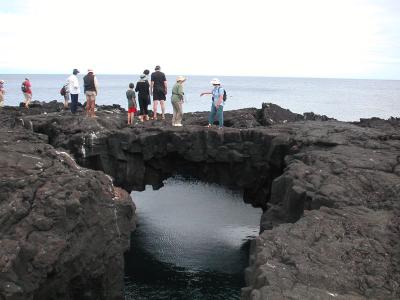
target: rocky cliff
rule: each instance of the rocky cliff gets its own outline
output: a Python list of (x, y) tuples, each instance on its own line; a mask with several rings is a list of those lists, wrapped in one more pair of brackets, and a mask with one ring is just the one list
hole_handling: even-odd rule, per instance
[(123, 299), (123, 254), (129, 247), (130, 232), (134, 229), (134, 207), (128, 192), (114, 186), (110, 177), (101, 172), (89, 170), (79, 166), (69, 154), (48, 144), (48, 137), (16, 126), (23, 121), (19, 118), (27, 113), (6, 107), (0, 114), (2, 125), (0, 129), (0, 274), (0, 299)]
[(243, 189), (245, 201), (262, 208), (261, 233), (253, 244), (249, 267), (246, 271), (247, 286), (242, 291), (242, 299), (399, 299), (400, 269), (399, 217), (400, 193), (400, 119), (383, 120), (371, 119), (352, 124), (337, 121), (310, 113), (302, 115), (295, 114), (271, 104), (264, 104), (262, 109), (246, 109), (225, 113), (227, 127), (223, 130), (205, 128), (207, 112), (184, 114), (182, 129), (170, 126), (170, 116), (164, 121), (151, 121), (126, 128), (126, 112), (115, 106), (99, 108), (98, 118), (90, 119), (63, 112), (18, 116), (14, 124), (44, 135), (55, 148), (68, 150), (81, 166), (103, 171), (113, 177), (116, 184), (129, 191), (133, 189), (142, 190), (145, 184), (151, 184), (156, 188), (162, 185), (162, 179), (177, 173), (197, 177), (201, 179)]

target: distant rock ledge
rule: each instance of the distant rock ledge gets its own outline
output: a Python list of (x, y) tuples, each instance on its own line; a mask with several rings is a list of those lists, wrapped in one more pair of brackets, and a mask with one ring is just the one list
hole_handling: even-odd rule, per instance
[[(261, 222), (261, 233), (251, 246), (250, 265), (245, 272), (247, 285), (242, 290), (242, 299), (400, 299), (400, 118), (385, 120), (375, 118), (346, 123), (310, 113), (300, 116), (273, 104), (263, 104), (261, 109), (252, 108), (224, 112), (226, 129), (206, 128), (208, 112), (185, 113), (181, 128), (172, 127), (170, 114), (165, 121), (151, 121), (126, 127), (126, 111), (117, 106), (98, 107), (97, 118), (88, 120), (81, 112), (74, 116), (62, 110), (62, 104), (55, 103), (39, 104), (29, 110), (7, 107), (0, 111), (1, 143), (1, 240), (4, 259), (0, 261), (0, 294), (14, 300), (22, 293), (36, 299), (72, 299), (80, 292), (87, 291), (84, 299), (117, 299), (121, 281), (106, 268), (119, 268), (122, 258), (119, 254), (125, 250), (132, 225), (133, 209), (126, 193), (112, 185), (110, 180), (101, 172), (87, 169), (100, 170), (112, 176), (114, 183), (128, 191), (142, 189), (147, 183), (160, 188), (163, 179), (178, 171), (206, 180), (243, 189), (245, 201), (264, 210)], [(52, 255), (45, 255), (40, 247), (44, 242), (53, 248)], [(100, 282), (104, 288), (110, 286), (109, 295), (92, 288)], [(95, 207), (104, 212), (100, 220), (90, 215)], [(104, 256), (119, 263), (105, 263)], [(105, 246), (96, 248), (86, 240), (90, 241)], [(54, 295), (54, 287), (60, 287), (60, 295)], [(68, 244), (69, 238), (80, 241)], [(26, 240), (33, 244), (22, 247)], [(33, 157), (41, 158), (39, 165)], [(68, 152), (74, 159), (60, 152)], [(18, 202), (21, 209), (14, 208)]]

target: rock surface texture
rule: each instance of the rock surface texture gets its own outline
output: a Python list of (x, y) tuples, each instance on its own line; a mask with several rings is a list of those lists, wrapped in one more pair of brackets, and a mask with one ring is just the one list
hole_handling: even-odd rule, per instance
[(201, 179), (243, 189), (245, 201), (264, 210), (261, 222), (261, 233), (252, 246), (249, 266), (246, 271), (247, 286), (242, 290), (242, 299), (400, 299), (400, 119), (368, 119), (352, 124), (337, 121), (310, 113), (299, 116), (272, 104), (263, 104), (262, 109), (247, 109), (225, 112), (226, 126), (223, 130), (203, 128), (207, 123), (207, 112), (184, 114), (183, 127), (170, 127), (170, 116), (164, 121), (150, 121), (126, 128), (126, 112), (116, 106), (97, 109), (98, 118), (91, 119), (59, 112), (18, 117), (21, 121), (7, 122), (44, 135), (52, 146), (69, 152), (81, 166), (103, 171), (113, 177), (115, 184), (129, 191), (133, 189), (142, 190), (147, 183), (160, 188), (163, 179), (176, 173), (195, 176)]
[(88, 170), (77, 165), (69, 154), (48, 144), (48, 137), (22, 128), (17, 125), (25, 125), (21, 119), (26, 113), (10, 108), (0, 111), (0, 120), (4, 121), (0, 129), (0, 299), (123, 299), (123, 254), (129, 247), (130, 232), (134, 229), (134, 207), (128, 192), (114, 186), (110, 177), (99, 171)]

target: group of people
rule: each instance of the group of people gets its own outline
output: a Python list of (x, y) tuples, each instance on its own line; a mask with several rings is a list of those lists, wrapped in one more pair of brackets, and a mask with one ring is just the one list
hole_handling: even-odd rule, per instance
[[(21, 87), (25, 100), (24, 99), (25, 107), (27, 107), (28, 108), (32, 98), (32, 93), (31, 86), (30, 82), (28, 78), (25, 78), (25, 79), (22, 84)], [(4, 107), (5, 97), (6, 92), (4, 86), (5, 82), (4, 80), (0, 80), (0, 107)]]
[[(71, 75), (67, 79), (66, 83), (61, 90), (61, 93), (64, 97), (64, 107), (68, 109), (68, 105), (69, 99), (71, 102), (70, 108), (72, 114), (76, 114), (79, 99), (80, 89), (79, 81), (77, 75), (80, 73), (78, 69), (74, 69)], [(86, 98), (86, 115), (89, 117), (95, 117), (95, 101), (99, 90), (99, 86), (97, 78), (94, 73), (93, 69), (88, 69), (87, 74), (83, 77), (84, 85), (84, 91)]]
[[(135, 114), (137, 114), (140, 121), (143, 122), (152, 119), (157, 121), (158, 115), (157, 113), (159, 105), (161, 110), (161, 120), (165, 119), (165, 103), (168, 92), (168, 86), (165, 74), (161, 71), (161, 67), (157, 65), (149, 80), (150, 71), (146, 69), (135, 84), (130, 82), (126, 94), (128, 102), (128, 125), (133, 124)], [(225, 102), (226, 93), (219, 80), (215, 77), (211, 82), (213, 90), (201, 93), (200, 96), (208, 95), (212, 95), (212, 102), (207, 127), (212, 127), (216, 115), (218, 119), (219, 128), (223, 129), (223, 109)], [(182, 126), (184, 95), (184, 84), (187, 79), (183, 76), (178, 76), (171, 90), (171, 102), (173, 109), (172, 126)], [(68, 77), (66, 82), (60, 92), (64, 97), (64, 106), (68, 109), (69, 101), (72, 114), (76, 114), (79, 99), (80, 89), (79, 81), (77, 75), (80, 73), (78, 69), (73, 69), (72, 74)], [(93, 69), (89, 69), (83, 79), (84, 85), (84, 93), (86, 97), (86, 115), (89, 117), (95, 117), (95, 107), (96, 97), (99, 91), (99, 84), (97, 78), (94, 73)], [(25, 100), (25, 107), (28, 108), (32, 98), (32, 94), (31, 83), (27, 77), (21, 87)], [(4, 102), (4, 80), (0, 80), (0, 107)], [(148, 108), (151, 103), (151, 95), (153, 99), (153, 114), (150, 119)]]

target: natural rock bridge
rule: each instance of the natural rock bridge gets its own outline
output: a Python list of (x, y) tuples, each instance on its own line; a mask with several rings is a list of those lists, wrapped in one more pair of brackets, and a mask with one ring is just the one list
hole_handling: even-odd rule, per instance
[[(113, 177), (114, 184), (128, 190), (143, 190), (146, 183), (158, 188), (164, 179), (175, 173), (194, 176), (200, 179), (244, 190), (244, 200), (264, 210), (261, 222), (261, 234), (253, 244), (249, 267), (246, 271), (247, 286), (242, 291), (242, 299), (332, 299), (364, 299), (368, 298), (395, 299), (400, 295), (399, 213), (400, 199), (400, 123), (398, 119), (386, 121), (377, 119), (365, 120), (357, 124), (344, 123), (311, 114), (297, 115), (270, 104), (260, 110), (252, 109), (226, 112), (228, 128), (221, 130), (203, 128), (206, 113), (185, 114), (183, 128), (170, 127), (166, 122), (157, 121), (140, 124), (132, 128), (125, 127), (125, 112), (116, 107), (105, 107), (98, 112), (99, 118), (89, 119), (60, 112), (51, 112), (47, 114), (25, 115), (11, 110), (0, 121), (14, 130), (22, 125), (26, 130), (44, 134), (51, 146), (70, 152), (80, 166), (103, 171)], [(41, 287), (47, 280), (41, 279)]]

